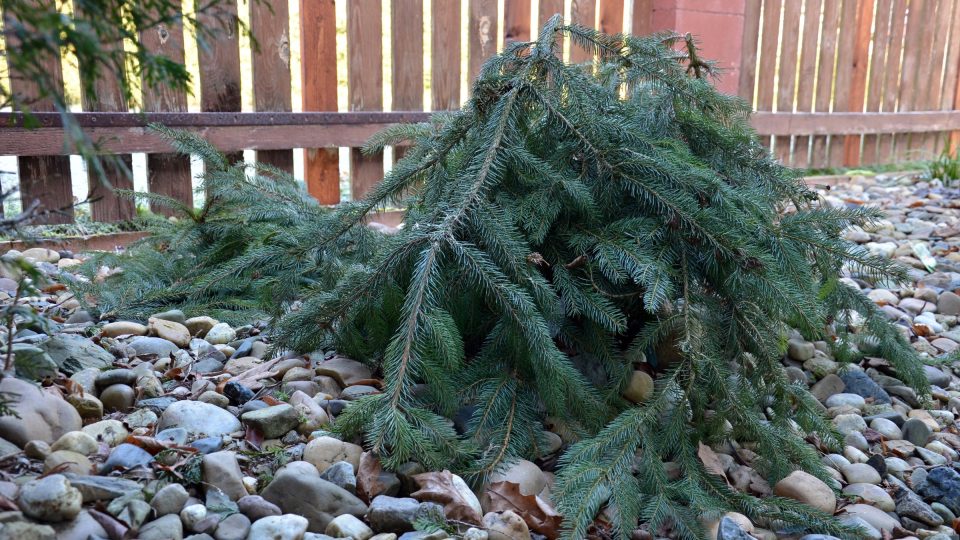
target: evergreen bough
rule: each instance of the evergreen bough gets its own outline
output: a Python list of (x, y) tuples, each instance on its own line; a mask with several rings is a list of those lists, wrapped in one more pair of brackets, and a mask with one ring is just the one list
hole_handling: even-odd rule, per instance
[[(356, 400), (337, 419), (335, 430), (346, 436), (359, 435), (389, 469), (413, 459), (430, 469), (452, 468), (476, 482), (516, 458), (537, 456), (545, 423), (575, 442), (562, 457), (553, 496), (565, 518), (564, 538), (585, 538), (599, 527), (626, 539), (640, 520), (653, 531), (668, 525), (679, 538), (702, 537), (701, 518), (735, 510), (771, 527), (788, 526), (846, 536), (856, 533), (818, 511), (782, 497), (758, 499), (736, 491), (706, 469), (698, 454), (704, 445), (744, 442), (760, 456), (752, 465), (773, 484), (798, 467), (830, 482), (815, 450), (803, 440), (813, 435), (826, 447), (841, 447), (840, 440), (804, 386), (790, 383), (781, 364), (790, 330), (831, 343), (839, 356), (854, 359), (863, 349), (889, 360), (906, 383), (923, 390), (923, 372), (908, 343), (865, 296), (843, 282), (842, 275), (873, 282), (906, 280), (902, 269), (839, 237), (848, 225), (867, 225), (881, 216), (875, 209), (825, 207), (794, 173), (772, 160), (748, 125), (748, 104), (719, 92), (687, 67), (693, 51), (677, 52), (684, 38), (671, 34), (638, 37), (603, 34), (553, 18), (533, 42), (512, 44), (485, 64), (462, 111), (439, 114), (428, 124), (392, 127), (369, 142), (369, 152), (410, 140), (414, 144), (368, 197), (330, 212), (315, 205), (278, 174), (248, 176), (187, 135), (170, 134), (182, 149), (206, 156), (213, 211), (183, 209), (194, 220), (174, 227), (190, 240), (183, 249), (169, 243), (154, 253), (184, 257), (183, 269), (165, 279), (178, 287), (178, 297), (150, 308), (256, 299), (263, 313), (276, 316), (276, 345), (301, 351), (333, 348), (380, 368), (385, 391)], [(380, 235), (360, 224), (372, 211), (393, 203), (406, 207), (405, 226), (395, 235)], [(643, 404), (632, 404), (620, 396), (636, 367), (655, 373), (655, 390)], [(597, 55), (593, 65), (567, 65), (558, 58), (561, 36)], [(112, 304), (120, 314), (136, 308), (135, 293)], [(107, 294), (111, 279), (83, 286), (88, 293)], [(466, 414), (470, 418), (461, 434), (449, 419)], [(118, 280), (139, 291), (135, 271)]]

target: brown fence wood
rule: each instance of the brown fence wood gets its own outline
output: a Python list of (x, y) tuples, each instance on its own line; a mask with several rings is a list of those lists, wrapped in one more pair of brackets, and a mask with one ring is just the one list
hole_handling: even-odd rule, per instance
[(498, 5), (497, 0), (470, 0), (469, 5), (468, 28), (468, 81), (472, 82), (477, 77), (484, 62), (497, 52), (497, 39)]
[[(817, 76), (814, 111), (819, 112), (830, 112), (834, 78), (836, 71), (836, 53), (840, 16), (840, 0), (824, 0), (820, 38), (820, 49)], [(828, 136), (812, 137), (811, 150), (811, 167), (819, 168), (828, 166)]]
[(760, 28), (762, 0), (745, 0), (744, 29), (741, 45), (741, 69), (738, 84), (738, 94), (749, 103), (753, 104), (755, 93), (755, 85), (756, 81), (758, 42), (760, 34)]
[[(73, 200), (69, 157), (57, 156), (43, 156), (39, 157), (18, 157), (18, 166), (20, 177), (20, 196), (24, 209), (37, 202), (41, 210), (49, 212), (38, 217), (37, 223), (70, 223), (73, 218)], [(10, 92), (32, 111), (55, 111), (55, 104), (53, 100), (41, 96), (42, 92), (41, 88), (25, 74), (20, 74), (10, 70)], [(41, 68), (49, 74), (51, 82), (62, 89), (63, 80), (62, 75), (61, 58), (50, 55), (43, 55)], [(53, 0), (35, 0), (39, 9), (51, 9), (54, 5)], [(11, 42), (6, 45), (14, 50), (19, 45), (13, 41), (11, 34)], [(8, 14), (4, 13), (5, 21)]]
[[(348, 97), (350, 111), (373, 111), (382, 109), (382, 90), (383, 86), (382, 63), (382, 43), (381, 1), (377, 0), (352, 0), (347, 7)], [(383, 176), (383, 155), (365, 156), (355, 147), (351, 152), (351, 195), (354, 200), (361, 199)]]
[[(874, 0), (843, 0), (841, 9), (840, 30), (838, 38), (838, 44), (834, 90), (834, 95), (831, 109), (833, 112), (850, 111), (850, 98), (854, 76), (854, 61), (856, 54), (856, 46), (859, 12), (859, 2), (870, 2)], [(842, 167), (844, 163), (844, 146), (847, 138), (838, 136), (829, 136), (828, 155), (830, 167)]]
[[(884, 112), (897, 112), (897, 100), (898, 96), (902, 63), (902, 52), (905, 45), (906, 27), (906, 14), (907, 0), (894, 0), (891, 15), (891, 34), (884, 76), (883, 98), (880, 110)], [(895, 156), (894, 152), (895, 138), (893, 134), (878, 136), (877, 155), (882, 159), (888, 159), (892, 160)]]
[(443, 3), (434, 1), (431, 5), (432, 24), (431, 33), (431, 97), (433, 110), (453, 110), (459, 108), (460, 102), (460, 2)]
[(504, 38), (505, 44), (518, 41), (529, 41), (531, 37), (531, 19), (532, 15), (531, 4), (531, 0), (504, 0)]
[[(222, 0), (210, 9), (197, 14), (197, 20), (204, 27), (212, 30), (213, 35), (204, 40), (198, 33), (198, 40), (201, 110), (205, 112), (238, 112), (242, 110), (241, 82), (239, 44), (239, 26), (237, 0)], [(227, 155), (229, 162), (243, 160), (242, 152)]]
[[(804, 17), (802, 37), (802, 47), (799, 53), (799, 64), (797, 82), (797, 89), (796, 112), (812, 112), (814, 105), (814, 93), (816, 81), (816, 65), (819, 42), (819, 35), (822, 0), (806, 0), (804, 7)], [(790, 164), (796, 167), (810, 167), (810, 148), (811, 140), (809, 136), (799, 135), (794, 137), (792, 157)]]
[[(259, 111), (270, 111), (287, 112), (292, 110), (289, 16), (287, 0), (274, 0), (250, 3), (250, 31), (256, 44), (252, 54), (252, 63), (254, 110)], [(265, 150), (256, 152), (257, 161), (271, 165), (292, 174), (293, 170), (293, 150)]]
[[(883, 96), (883, 83), (887, 68), (888, 57), (887, 53), (890, 44), (892, 0), (877, 0), (875, 12), (875, 27), (873, 41), (873, 50), (871, 55), (869, 75), (866, 85), (866, 111), (881, 111)], [(859, 163), (872, 164), (877, 160), (878, 136), (867, 135), (862, 138), (862, 152), (859, 156)]]
[[(875, 1), (861, 0), (858, 8), (856, 31), (853, 48), (850, 81), (850, 88), (846, 110), (853, 111), (862, 111), (866, 101), (868, 68), (870, 60), (870, 48), (874, 21)], [(860, 158), (862, 137), (854, 136), (847, 136), (844, 140), (844, 154), (843, 163), (847, 166), (856, 166), (860, 164)]]
[[(782, 22), (780, 56), (776, 111), (781, 112), (792, 112), (794, 105), (794, 97), (796, 86), (800, 36), (801, 28), (801, 17), (802, 1), (797, 0), (784, 2), (782, 13)], [(774, 150), (778, 158), (785, 163), (791, 163), (791, 135), (774, 138)]]
[[(132, 190), (134, 186), (132, 175), (132, 156), (128, 154), (118, 154), (109, 159), (87, 161), (88, 186), (88, 196), (90, 200), (91, 218), (96, 221), (109, 222), (131, 220), (135, 215), (135, 202), (129, 198), (118, 196), (113, 189)], [(81, 107), (87, 111), (124, 112), (128, 110), (123, 73), (104, 67), (90, 89), (85, 85), (81, 85)], [(120, 60), (119, 43), (104, 42), (101, 46), (117, 55)], [(82, 3), (74, 2), (74, 10), (78, 12), (82, 9)]]
[[(424, 6), (422, 0), (393, 0), (391, 15), (392, 39), (392, 110), (413, 111), (423, 110), (424, 104)], [(394, 150), (394, 160), (403, 158), (404, 148), (397, 146)]]
[[(157, 153), (147, 155), (148, 180), (148, 190), (152, 193), (169, 196), (189, 205), (193, 205), (192, 175), (189, 157), (174, 153)], [(141, 31), (140, 38), (142, 45), (153, 54), (163, 55), (175, 62), (184, 63), (184, 37), (182, 24), (169, 26), (163, 25)], [(165, 86), (152, 87), (143, 83), (143, 111), (187, 112), (186, 93), (184, 89)], [(170, 213), (169, 208), (151, 202), (150, 208), (155, 212)]]
[[(572, 0), (571, 7), (571, 18), (573, 23), (586, 27), (595, 28), (596, 24), (596, 0)], [(572, 44), (570, 50), (570, 56), (569, 60), (574, 63), (581, 63), (593, 60), (593, 53), (587, 49)]]
[[(336, 28), (335, 0), (300, 0), (302, 111), (337, 111)], [(335, 204), (340, 202), (339, 171), (339, 152), (337, 148), (322, 148), (304, 145), (304, 178), (308, 191), (323, 204)]]
[(599, 11), (600, 15), (599, 24), (599, 29), (605, 33), (614, 34), (621, 33), (623, 29), (624, 0), (599, 0)]

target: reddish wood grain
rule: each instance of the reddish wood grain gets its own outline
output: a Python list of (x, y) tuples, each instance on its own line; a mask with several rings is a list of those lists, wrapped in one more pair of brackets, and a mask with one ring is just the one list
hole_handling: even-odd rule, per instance
[[(288, 0), (262, 0), (250, 3), (250, 31), (257, 45), (253, 51), (252, 66), (254, 107), (255, 111), (288, 111), (292, 110), (291, 97), (290, 41)], [(272, 165), (291, 174), (293, 173), (293, 150), (256, 151), (257, 161)]]
[[(355, 111), (382, 110), (382, 90), (383, 86), (382, 63), (382, 43), (381, 1), (377, 0), (352, 0), (347, 7), (347, 50), (348, 72), (348, 98), (350, 110)], [(383, 155), (364, 156), (359, 149), (353, 148), (351, 152), (351, 195), (353, 200), (360, 199), (383, 178)]]
[[(336, 34), (336, 17), (334, 0), (300, 0), (302, 111), (337, 111)], [(304, 175), (308, 191), (323, 204), (335, 204), (340, 202), (339, 171), (339, 154), (337, 148), (326, 148), (306, 147), (304, 151)]]

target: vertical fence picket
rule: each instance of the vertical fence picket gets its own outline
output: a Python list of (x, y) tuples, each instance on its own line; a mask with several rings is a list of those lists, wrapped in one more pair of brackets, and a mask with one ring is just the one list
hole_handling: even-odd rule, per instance
[[(796, 86), (796, 74), (798, 59), (801, 24), (801, 16), (802, 0), (785, 1), (783, 7), (778, 86), (777, 95), (777, 112), (793, 112)], [(791, 136), (776, 137), (774, 146), (775, 154), (782, 163), (791, 164)]]
[[(21, 156), (17, 158), (20, 180), (20, 194), (23, 208), (25, 209), (36, 202), (44, 213), (35, 223), (71, 223), (74, 217), (70, 162), (69, 156)], [(32, 112), (48, 112), (56, 110), (53, 98), (43, 95), (44, 91), (37, 83), (11, 69), (9, 90)], [(46, 54), (41, 59), (42, 69), (50, 75), (50, 81), (55, 87), (46, 90), (50, 92), (62, 91), (63, 83), (61, 60), (60, 55)], [(34, 0), (38, 9), (55, 9), (54, 0)], [(8, 39), (6, 46), (10, 49), (15, 49), (19, 46), (12, 33), (7, 33)], [(4, 12), (5, 24), (8, 20), (8, 14)]]
[[(336, 20), (334, 0), (300, 0), (300, 22), (302, 111), (337, 111)], [(337, 147), (325, 148), (304, 148), (304, 176), (308, 191), (322, 204), (335, 204), (340, 202), (339, 169), (339, 151)]]
[(434, 1), (431, 5), (431, 16), (432, 20), (431, 37), (432, 49), (431, 86), (432, 110), (453, 110), (459, 108), (460, 102), (460, 2), (450, 2), (446, 3)]
[[(383, 108), (382, 37), (381, 0), (351, 0), (347, 7), (347, 51), (348, 73), (348, 100), (351, 111), (379, 111)], [(383, 158), (381, 154), (370, 156), (363, 155), (358, 147), (350, 150), (351, 195), (353, 200), (358, 200), (368, 193), (383, 177)]]
[[(815, 102), (815, 112), (830, 112), (830, 108), (835, 70), (835, 61), (840, 13), (840, 0), (824, 0), (823, 7), (822, 22)], [(811, 167), (820, 168), (828, 166), (828, 136), (812, 136), (811, 161)]]
[[(940, 109), (945, 110), (953, 110), (960, 109), (960, 1), (954, 5), (954, 10), (951, 19), (952, 23), (950, 28), (949, 47), (946, 59), (943, 89), (941, 96)], [(960, 132), (951, 132), (945, 135), (947, 147), (945, 150), (949, 152), (956, 152), (957, 144), (960, 139)]]
[[(289, 13), (287, 0), (263, 0), (250, 2), (250, 31), (257, 45), (252, 52), (252, 64), (254, 109), (258, 111), (291, 112), (291, 89)], [(293, 174), (293, 150), (263, 150), (255, 152), (257, 161), (274, 166), (289, 173)]]
[[(881, 107), (881, 112), (896, 112), (902, 62), (902, 53), (904, 48), (906, 33), (906, 20), (907, 0), (894, 0), (891, 15), (891, 27), (887, 58), (885, 69)], [(877, 159), (891, 163), (894, 159), (896, 137), (892, 134), (882, 134), (877, 137)]]
[(529, 41), (531, 36), (531, 19), (532, 15), (531, 4), (531, 0), (504, 0), (504, 38), (505, 44), (520, 41)]
[[(392, 84), (392, 109), (402, 111), (418, 111), (424, 108), (424, 9), (422, 0), (392, 0), (391, 11), (392, 47), (392, 64), (391, 68)], [(400, 159), (403, 154), (403, 148), (394, 148), (394, 159)], [(494, 19), (493, 36), (492, 40), (496, 38), (496, 19)]]
[[(851, 64), (849, 68), (850, 72), (850, 83), (846, 106), (846, 110), (856, 112), (863, 112), (866, 96), (870, 46), (874, 21), (874, 14), (875, 2), (871, 0), (861, 0), (859, 4)], [(859, 166), (862, 137), (858, 135), (848, 135), (844, 138), (843, 147), (843, 165), (848, 166)]]
[[(116, 195), (114, 189), (132, 190), (132, 155), (114, 155), (108, 160), (100, 160), (101, 171), (95, 170), (94, 163), (87, 162), (88, 188), (92, 220), (102, 222), (111, 222), (129, 220), (135, 216), (135, 205), (133, 200)], [(128, 108), (125, 91), (124, 71), (113, 69), (114, 65), (100, 66), (99, 75), (90, 88), (84, 84), (80, 84), (81, 96), (81, 106), (84, 111), (113, 112), (126, 112)], [(107, 40), (100, 45), (115, 58), (116, 65), (123, 66), (123, 58), (119, 33), (114, 38), (118, 40), (112, 43)], [(76, 15), (82, 15), (82, 2), (74, 1), (74, 11)], [(81, 65), (81, 71), (89, 66)]]
[[(190, 157), (174, 153), (147, 154), (148, 190), (153, 193), (169, 196), (191, 206), (193, 202), (192, 179), (190, 161)], [(144, 29), (140, 32), (141, 45), (153, 54), (164, 56), (173, 62), (184, 64), (184, 36), (182, 24), (160, 25)], [(187, 112), (187, 93), (182, 89), (164, 85), (150, 87), (144, 81), (142, 103), (144, 112)], [(169, 214), (170, 210), (162, 206), (151, 203), (151, 209), (155, 212)]]
[[(921, 63), (921, 57), (930, 53), (922, 48), (927, 20), (927, 10), (929, 2), (925, 0), (910, 0), (909, 7), (903, 53), (903, 60), (900, 77), (898, 107), (898, 112), (915, 111), (918, 90), (916, 82), (918, 78), (918, 70)], [(913, 157), (910, 134), (900, 134), (895, 136), (895, 161), (909, 160)]]
[(599, 29), (605, 33), (612, 34), (621, 33), (623, 29), (624, 5), (624, 0), (599, 0), (599, 12), (600, 16), (599, 25)]
[[(797, 90), (796, 111), (801, 112), (809, 112), (813, 110), (813, 101), (816, 82), (816, 67), (822, 0), (806, 0), (804, 7), (803, 40), (799, 58), (799, 68), (797, 80)], [(796, 167), (810, 167), (810, 146), (811, 138), (807, 136), (795, 136), (794, 141), (793, 157), (791, 164)]]
[(497, 43), (498, 5), (496, 0), (469, 0), (468, 30), (468, 80), (471, 84), (480, 72), (481, 67), (486, 60), (497, 52)]
[(760, 36), (762, 0), (745, 0), (744, 27), (741, 46), (741, 67), (738, 84), (738, 95), (746, 100), (748, 104), (753, 105), (755, 96), (754, 95), (757, 71), (758, 45)]
[[(241, 112), (242, 106), (239, 42), (239, 26), (237, 0), (223, 0), (196, 15), (199, 24), (212, 31), (212, 35), (205, 39), (198, 35), (198, 42), (201, 110), (205, 112)], [(243, 160), (242, 152), (235, 152), (227, 155), (229, 162)]]
[[(891, 12), (892, 0), (877, 0), (872, 54), (870, 64), (869, 78), (867, 82), (865, 110), (869, 112), (880, 112), (883, 96), (883, 81), (886, 74), (891, 26)], [(864, 135), (862, 143), (862, 150), (860, 162), (865, 165), (871, 165), (877, 163), (878, 137), (874, 135)]]
[[(934, 21), (932, 31), (928, 29), (928, 38), (931, 42), (930, 47), (924, 50), (930, 51), (924, 58), (924, 62), (921, 68), (924, 76), (916, 83), (922, 86), (920, 96), (921, 102), (918, 106), (924, 110), (934, 110), (939, 109), (942, 85), (943, 65), (945, 58), (947, 40), (951, 22), (952, 8), (956, 0), (938, 0), (936, 4), (936, 17), (929, 20)], [(931, 159), (935, 157), (935, 153), (941, 134), (931, 132), (919, 135), (913, 145), (920, 159)]]
[[(571, 18), (573, 23), (590, 28), (594, 28), (596, 23), (596, 0), (572, 0), (571, 7)], [(576, 43), (572, 43), (570, 49), (570, 56), (569, 61), (573, 63), (584, 63), (592, 60), (594, 56), (590, 50), (586, 48), (578, 46)]]
[[(775, 75), (777, 64), (777, 50), (779, 34), (782, 0), (764, 0), (761, 27), (761, 40), (759, 46), (759, 58), (757, 72), (759, 78), (757, 88), (756, 111), (772, 111), (775, 98)], [(765, 145), (769, 145), (769, 140), (764, 138)]]
[[(635, 35), (646, 35), (652, 33), (652, 17), (654, 0), (634, 0), (632, 24), (631, 27), (631, 33)], [(753, 0), (748, 0), (748, 5)], [(757, 36), (754, 33), (754, 38)]]
[[(832, 110), (838, 112), (850, 111), (851, 86), (853, 82), (854, 61), (857, 36), (857, 25), (859, 10), (859, 4), (858, 0), (843, 0), (841, 11), (840, 28), (838, 43)], [(840, 135), (830, 136), (828, 153), (830, 167), (842, 167), (844, 163), (844, 145), (847, 137)], [(866, 3), (874, 0), (859, 0)]]

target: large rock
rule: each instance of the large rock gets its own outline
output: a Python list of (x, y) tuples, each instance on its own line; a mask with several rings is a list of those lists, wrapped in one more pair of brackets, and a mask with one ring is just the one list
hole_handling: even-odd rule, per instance
[(187, 327), (180, 323), (159, 318), (150, 318), (148, 322), (148, 328), (151, 334), (171, 342), (181, 348), (188, 348), (191, 338), (191, 334)]
[(81, 417), (73, 406), (59, 397), (43, 390), (34, 384), (11, 377), (4, 377), (0, 383), (0, 393), (9, 399), (11, 408), (15, 410), (20, 417), (6, 416), (0, 417), (0, 437), (21, 447), (31, 440), (41, 440), (48, 443), (52, 443), (67, 432), (79, 430), (82, 425)]
[(180, 484), (173, 483), (166, 486), (156, 492), (150, 503), (157, 516), (162, 516), (172, 514), (179, 514), (186, 504), (189, 498), (189, 494), (184, 487)]
[(527, 460), (521, 459), (494, 473), (489, 476), (488, 484), (492, 484), (497, 482), (508, 481), (518, 484), (521, 494), (526, 495), (536, 495), (540, 493), (547, 484), (547, 480), (543, 472), (533, 463)]
[(779, 481), (774, 487), (773, 491), (775, 495), (793, 499), (801, 502), (830, 514), (836, 510), (836, 498), (834, 492), (826, 483), (804, 471), (795, 471)]
[(378, 533), (383, 532), (401, 533), (414, 530), (414, 521), (417, 519), (421, 503), (414, 498), (397, 498), (381, 495), (374, 498), (370, 505), (367, 515), (367, 519), (373, 529)]
[(136, 352), (137, 356), (148, 355), (155, 355), (161, 358), (165, 358), (178, 349), (177, 345), (165, 339), (154, 337), (141, 336), (132, 340), (129, 344)]
[(116, 337), (124, 335), (132, 335), (141, 336), (146, 335), (148, 331), (147, 327), (139, 323), (127, 321), (116, 321), (104, 325), (101, 329), (101, 336), (106, 337)]
[(205, 455), (202, 462), (203, 478), (207, 491), (214, 489), (219, 490), (231, 500), (236, 501), (247, 494), (243, 484), (243, 476), (235, 452), (231, 451), (220, 451)]
[(159, 421), (158, 430), (176, 427), (182, 428), (193, 434), (204, 434), (208, 436), (222, 436), (241, 429), (240, 421), (229, 412), (214, 405), (196, 401), (178, 401), (167, 407), (163, 412)]
[(361, 363), (345, 357), (336, 356), (328, 360), (319, 363), (316, 369), (317, 374), (333, 377), (341, 387), (347, 387), (360, 381), (372, 378), (372, 373), (368, 367)]
[(70, 334), (57, 334), (39, 345), (56, 364), (60, 370), (69, 375), (87, 368), (95, 368), (99, 369), (112, 366), (114, 359), (113, 355), (95, 343), (90, 339), (80, 335)]
[(306, 532), (309, 524), (308, 520), (302, 516), (290, 514), (276, 516), (269, 516), (256, 521), (252, 525), (247, 540), (301, 540)]
[(862, 519), (867, 523), (879, 531), (884, 531), (891, 532), (901, 524), (896, 519), (880, 509), (870, 505), (864, 504), (854, 504), (844, 508), (841, 517), (845, 516), (856, 517)]
[(891, 399), (888, 393), (877, 383), (864, 372), (856, 370), (847, 370), (839, 375), (845, 385), (844, 392), (856, 394), (866, 398), (873, 398), (875, 403), (890, 403)]
[(179, 516), (170, 514), (163, 516), (142, 526), (137, 537), (141, 540), (181, 540), (183, 537), (183, 525)]
[(360, 446), (327, 436), (323, 436), (310, 441), (304, 448), (303, 459), (316, 467), (319, 472), (323, 472), (333, 464), (339, 461), (345, 461), (353, 465), (354, 470), (358, 470), (360, 457), (363, 451)]
[(31, 344), (25, 343), (14, 343), (13, 346), (15, 371), (17, 376), (22, 378), (39, 381), (47, 377), (55, 377), (59, 367), (46, 352), (41, 348)]
[(71, 520), (77, 516), (81, 510), (82, 498), (80, 491), (72, 487), (66, 477), (60, 474), (54, 474), (44, 478), (28, 482), (21, 487), (17, 501), (18, 505), (25, 515), (46, 522), (58, 522)]
[(960, 473), (948, 467), (936, 467), (929, 471), (924, 481), (920, 482), (915, 488), (919, 494), (929, 501), (937, 501), (948, 508), (955, 514), (960, 515)]
[(284, 513), (301, 515), (309, 521), (308, 529), (312, 532), (324, 532), (327, 526), (334, 517), (345, 514), (350, 514), (360, 518), (367, 512), (367, 506), (359, 499), (345, 490), (316, 476), (308, 474), (299, 474), (295, 468), (281, 469), (273, 480), (262, 492), (263, 498), (277, 505)]
[(502, 512), (490, 512), (483, 516), (482, 523), (487, 530), (489, 540), (526, 540), (530, 538), (530, 534), (529, 529), (525, 521), (517, 514), (511, 510), (507, 510)]
[(298, 413), (291, 405), (284, 403), (282, 404), (273, 406), (258, 410), (248, 412), (242, 415), (241, 420), (246, 424), (256, 429), (262, 433), (264, 438), (269, 439), (280, 438), (288, 432), (296, 428), (300, 422)]

